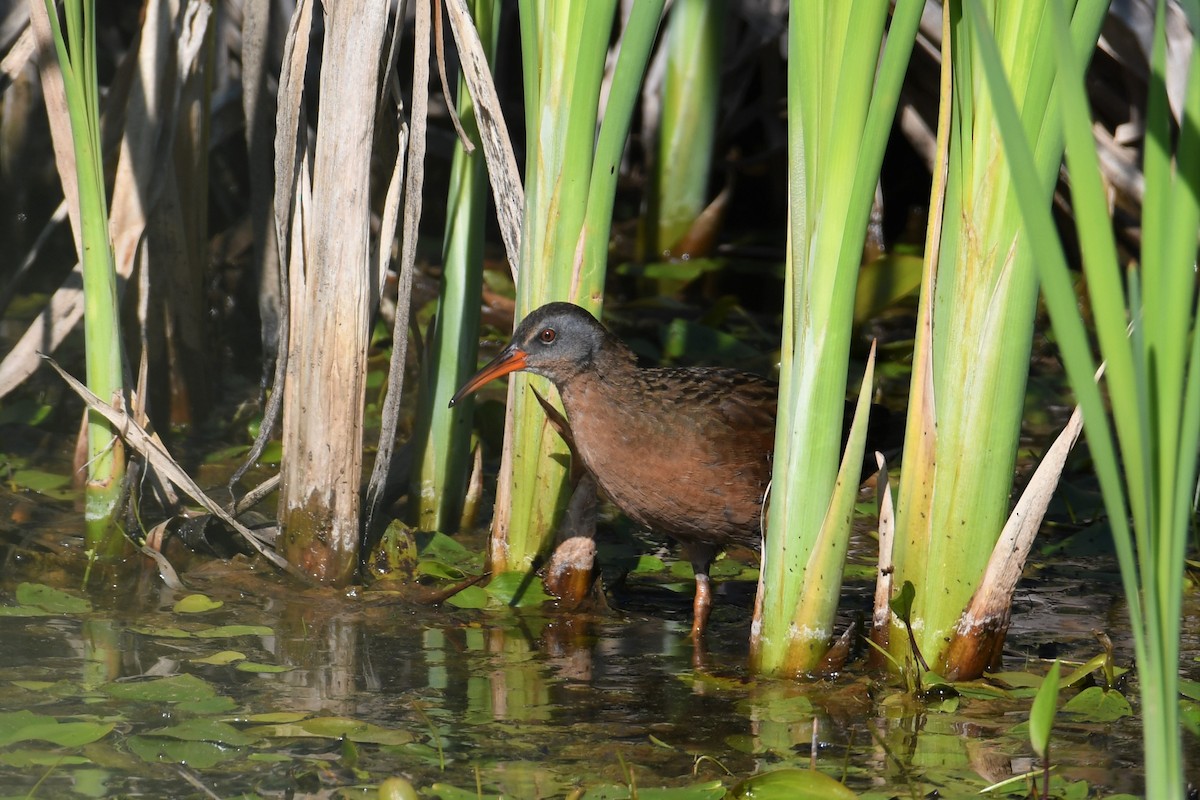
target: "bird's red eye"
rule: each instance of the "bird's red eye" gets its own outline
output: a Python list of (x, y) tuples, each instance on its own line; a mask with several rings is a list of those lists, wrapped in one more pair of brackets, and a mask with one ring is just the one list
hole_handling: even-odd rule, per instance
[(552, 328), (545, 328), (540, 332), (539, 337), (540, 341), (545, 344), (550, 344), (554, 342), (556, 337), (556, 331)]

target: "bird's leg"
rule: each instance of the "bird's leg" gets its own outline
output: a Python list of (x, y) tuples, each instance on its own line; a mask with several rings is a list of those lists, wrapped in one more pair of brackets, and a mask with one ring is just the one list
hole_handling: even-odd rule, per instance
[(701, 642), (711, 609), (712, 599), (711, 579), (708, 573), (711, 564), (716, 554), (716, 548), (710, 545), (699, 543), (688, 543), (683, 549), (693, 568), (696, 583), (693, 607), (693, 623), (690, 635), (695, 642)]
[(691, 636), (696, 642), (701, 641), (711, 609), (711, 579), (707, 573), (697, 571), (695, 575), (695, 590), (693, 608), (693, 623), (691, 631)]

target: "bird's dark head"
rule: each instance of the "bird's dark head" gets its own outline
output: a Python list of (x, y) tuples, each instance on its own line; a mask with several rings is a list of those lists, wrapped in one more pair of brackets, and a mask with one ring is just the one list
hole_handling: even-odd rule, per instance
[(523, 370), (545, 377), (560, 387), (580, 372), (590, 366), (612, 337), (604, 327), (585, 309), (566, 302), (554, 302), (542, 306), (529, 314), (518, 326), (509, 345), (461, 388), (450, 402), (451, 406), (491, 380), (513, 372)]

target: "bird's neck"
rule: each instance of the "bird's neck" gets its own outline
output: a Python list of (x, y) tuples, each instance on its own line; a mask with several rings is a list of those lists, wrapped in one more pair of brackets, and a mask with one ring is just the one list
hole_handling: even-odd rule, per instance
[(567, 397), (586, 387), (598, 388), (613, 387), (618, 391), (622, 385), (627, 387), (632, 383), (638, 371), (636, 355), (622, 342), (614, 337), (609, 337), (593, 354), (588, 363), (580, 364), (573, 374), (558, 382), (558, 387), (566, 403)]

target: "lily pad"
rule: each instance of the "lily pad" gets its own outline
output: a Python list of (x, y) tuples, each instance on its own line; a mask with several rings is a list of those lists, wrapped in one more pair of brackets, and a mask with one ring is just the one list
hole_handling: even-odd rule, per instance
[(235, 668), (240, 671), (251, 673), (262, 673), (273, 674), (291, 671), (295, 668), (293, 666), (277, 665), (248, 661), (244, 661), (237, 664)]
[(541, 581), (536, 576), (531, 577), (526, 573), (513, 571), (499, 574), (493, 577), (485, 589), (490, 596), (503, 605), (520, 607), (535, 606), (552, 599), (544, 590)]
[(138, 634), (160, 638), (177, 638), (179, 639), (192, 638), (193, 634), (186, 630), (177, 627), (169, 626), (131, 626), (128, 630)]
[(198, 677), (188, 674), (181, 674), (168, 677), (137, 681), (109, 683), (100, 688), (104, 693), (116, 699), (162, 703), (167, 702), (197, 701), (216, 696), (217, 692), (209, 683)]
[(728, 796), (734, 800), (853, 800), (857, 795), (841, 783), (829, 776), (814, 770), (780, 769), (750, 777), (730, 789)]
[(271, 724), (294, 723), (307, 718), (308, 714), (304, 712), (288, 712), (273, 712), (249, 715), (244, 721), (261, 724)]
[(458, 568), (436, 559), (421, 559), (416, 566), (416, 571), (418, 575), (426, 575), (437, 578), (448, 580), (461, 580), (466, 574)]
[(16, 589), (16, 597), (21, 606), (32, 606), (51, 613), (62, 614), (80, 614), (90, 612), (93, 606), (87, 599), (74, 596), (60, 590), (42, 584), (22, 583)]
[(418, 534), (418, 555), (422, 558), (434, 558), (452, 564), (460, 564), (472, 558), (472, 553), (460, 543), (445, 534), (437, 532), (428, 535)]
[(638, 555), (634, 564), (630, 571), (633, 574), (652, 574), (662, 572), (665, 568), (665, 563), (661, 558), (651, 555)]
[(70, 476), (52, 473), (34, 469), (21, 469), (13, 472), (9, 479), (12, 484), (20, 488), (43, 494), (51, 495), (55, 492), (70, 484), (71, 480)]
[(145, 761), (152, 763), (184, 764), (193, 769), (207, 769), (227, 761), (238, 758), (243, 754), (241, 748), (231, 748), (205, 741), (183, 741), (154, 736), (133, 736), (127, 741), (128, 749)]
[(64, 754), (57, 751), (22, 749), (0, 753), (0, 765), (18, 768), (25, 768), (38, 766), (47, 767), (72, 766), (92, 763), (86, 756)]
[(409, 781), (398, 777), (391, 777), (381, 782), (377, 789), (379, 800), (418, 800), (419, 796), (416, 790)]
[(748, 700), (738, 705), (738, 710), (748, 714), (753, 713), (755, 717), (774, 722), (787, 723), (793, 723), (811, 719), (813, 712), (813, 706), (811, 700), (805, 695), (795, 695), (787, 697), (770, 696), (763, 701)]
[(144, 735), (164, 737), (188, 741), (205, 741), (237, 747), (250, 745), (260, 740), (260, 737), (244, 733), (228, 723), (211, 719), (189, 719), (177, 725), (150, 731)]
[(637, 800), (719, 800), (725, 796), (725, 788), (719, 780), (691, 786), (660, 788), (639, 786), (637, 790)]
[(1070, 699), (1061, 710), (1078, 715), (1089, 721), (1100, 722), (1108, 722), (1132, 715), (1133, 711), (1125, 697), (1115, 690), (1105, 690), (1097, 686), (1092, 686)]
[(274, 634), (273, 629), (267, 626), (257, 625), (227, 625), (197, 630), (191, 634), (197, 638), (230, 638), (242, 636), (270, 636)]
[(579, 800), (630, 800), (635, 797), (639, 800), (716, 800), (725, 797), (725, 789), (719, 780), (685, 787), (657, 788), (646, 788), (639, 785), (635, 795), (629, 787), (618, 785), (605, 785), (589, 788)]
[(479, 609), (486, 608), (488, 604), (489, 595), (482, 587), (476, 585), (465, 588), (446, 600), (447, 604), (460, 608), (467, 609)]
[(14, 685), (29, 691), (42, 692), (47, 690), (54, 686), (55, 682), (50, 681), (22, 680), (10, 682)]
[(53, 717), (36, 714), (27, 710), (12, 712), (0, 712), (0, 747), (23, 741), (46, 741), (62, 747), (78, 747), (103, 738), (114, 728), (115, 723), (81, 722), (61, 722)]
[(52, 616), (51, 612), (45, 610), (34, 606), (0, 606), (0, 617), (37, 617)]
[(352, 742), (392, 745), (404, 744), (412, 741), (416, 738), (407, 731), (390, 729), (353, 719), (337, 717), (318, 717), (298, 722), (256, 726), (248, 729), (244, 732), (249, 735), (277, 738), (301, 738), (310, 737), (336, 739), (344, 738)]
[(202, 613), (220, 608), (224, 605), (223, 601), (214, 600), (202, 594), (191, 594), (182, 598), (175, 603), (172, 610), (177, 613)]
[(247, 656), (239, 651), (223, 650), (206, 657), (201, 658), (191, 659), (192, 663), (211, 665), (227, 665), (239, 661), (245, 660)]
[[(480, 795), (477, 789), (464, 790), (448, 784), (440, 783), (434, 783), (427, 791), (434, 798), (441, 800), (478, 800)], [(590, 796), (586, 796), (580, 800), (590, 800)]]

